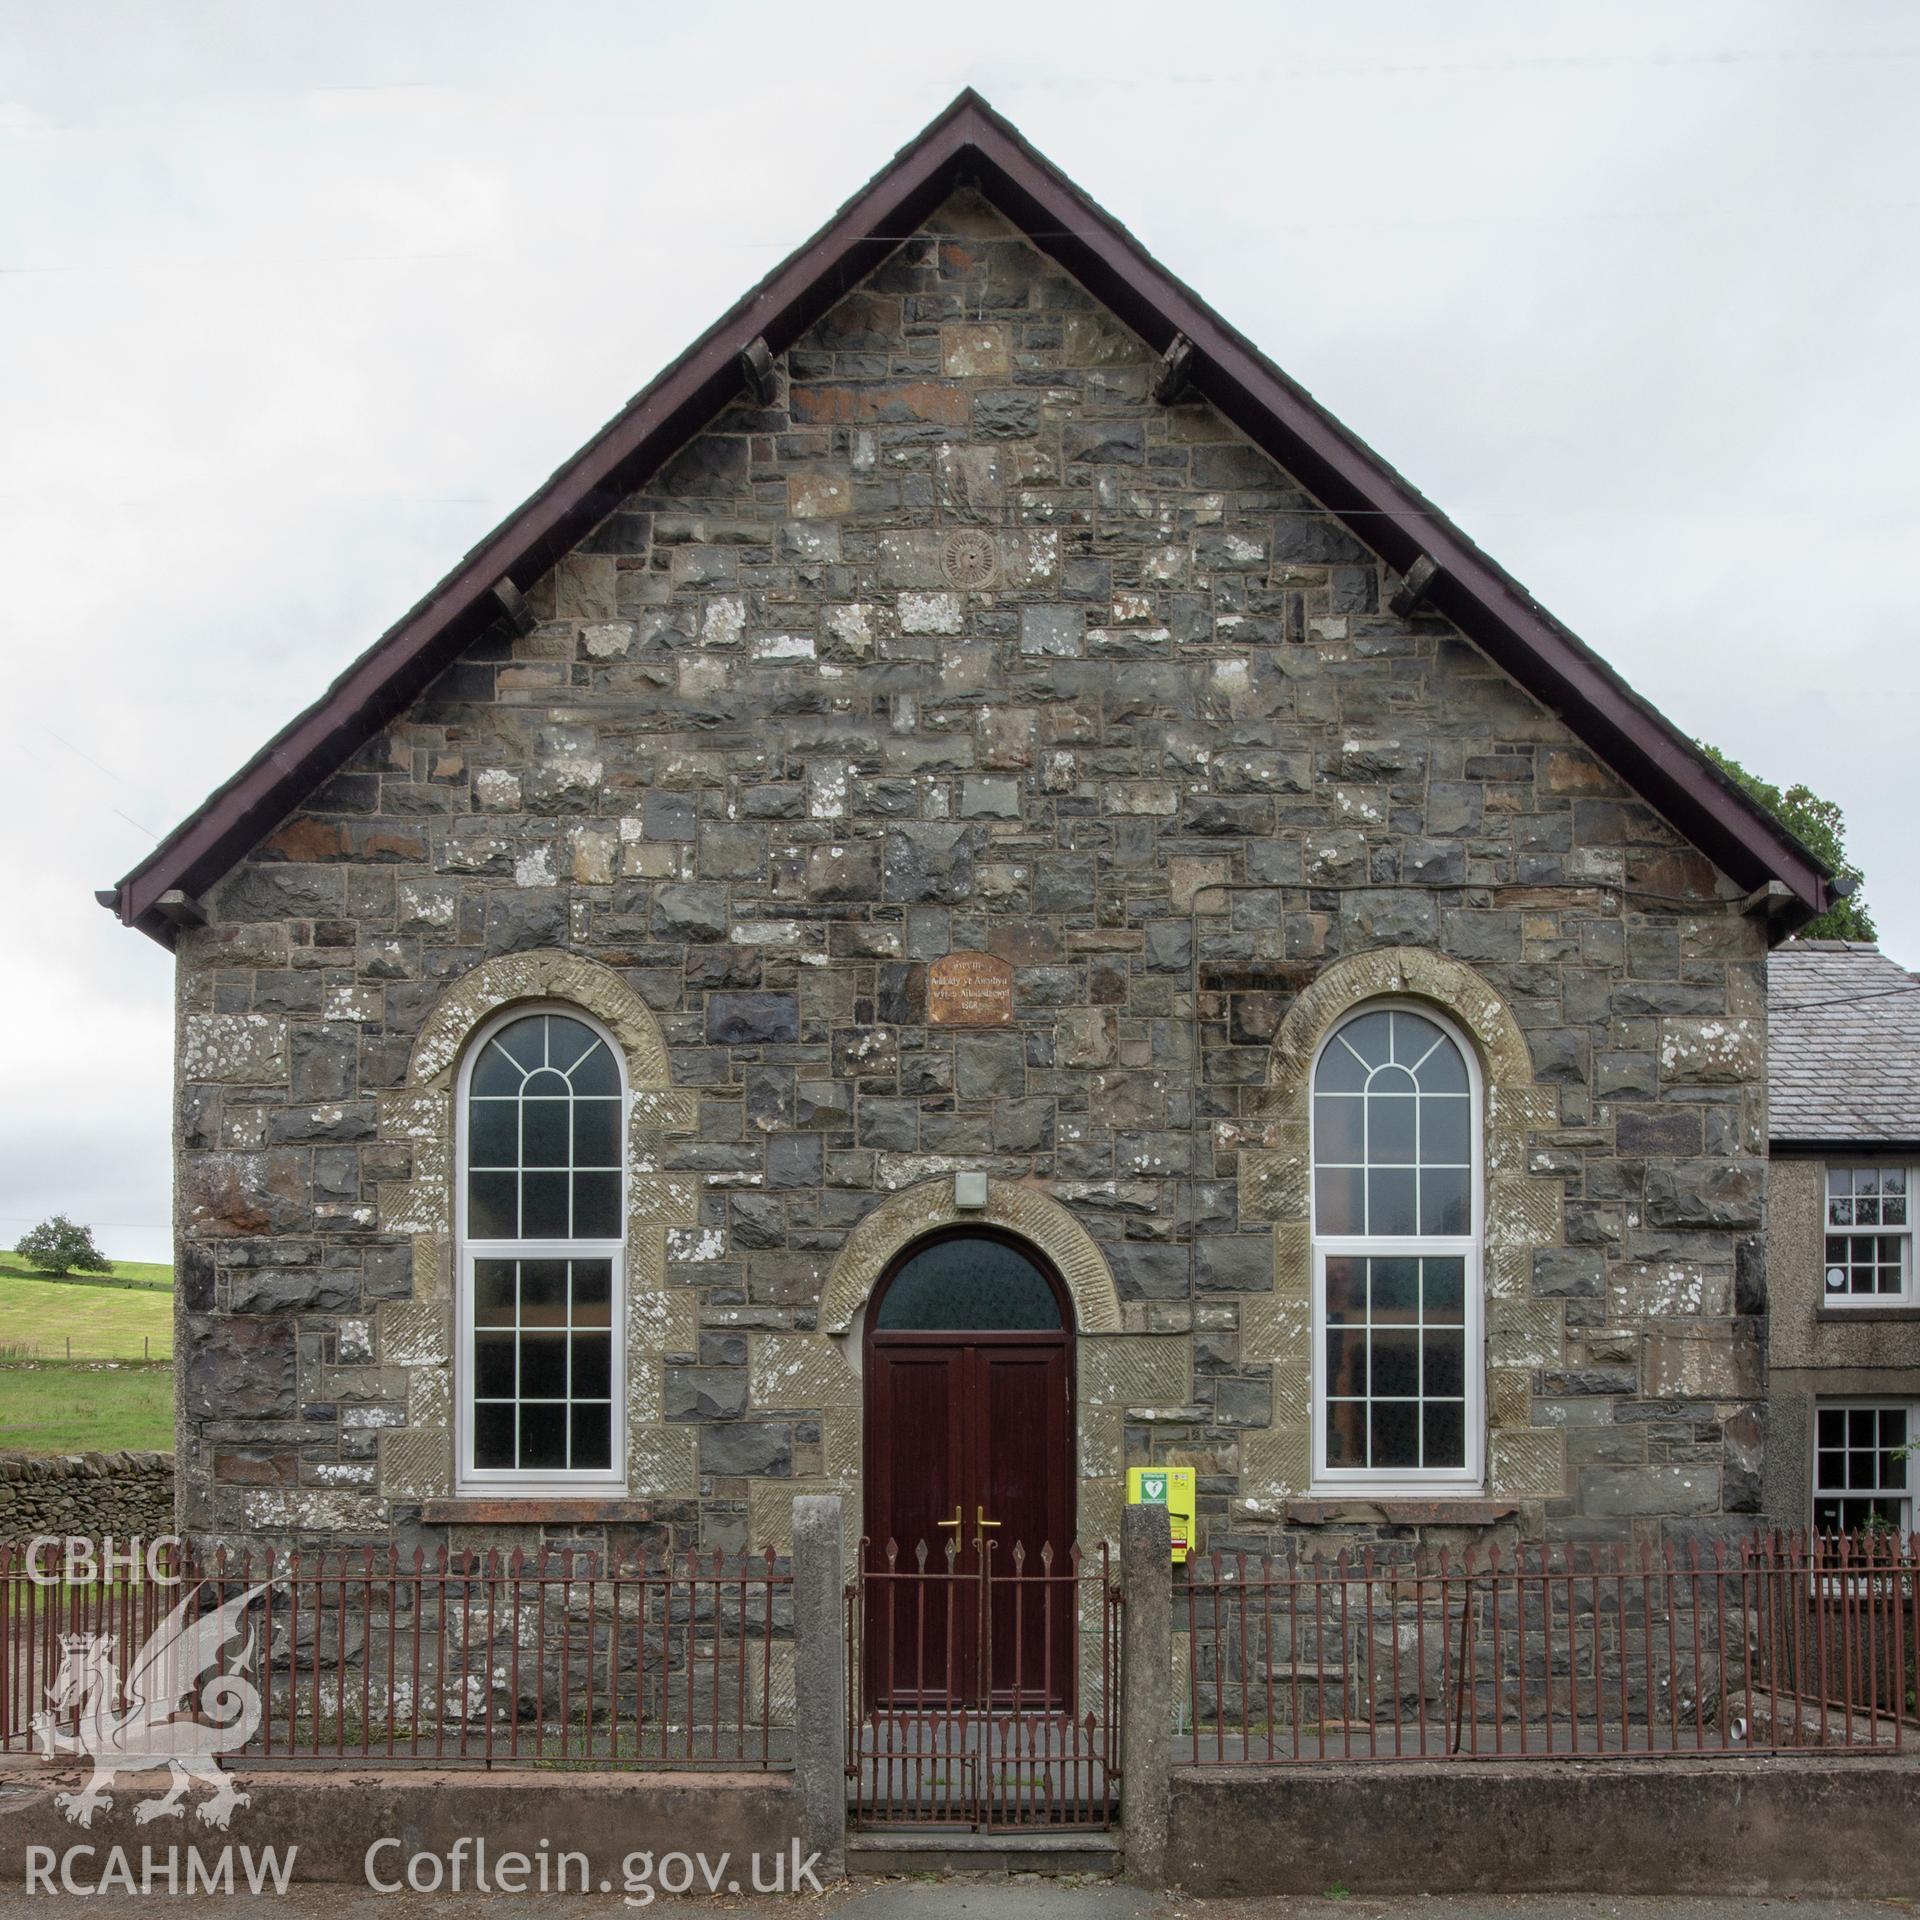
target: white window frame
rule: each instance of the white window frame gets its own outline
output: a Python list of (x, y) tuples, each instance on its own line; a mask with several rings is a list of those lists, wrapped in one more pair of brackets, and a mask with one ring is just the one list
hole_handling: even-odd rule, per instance
[(1809, 1463), (1809, 1530), (1814, 1530), (1816, 1511), (1823, 1495), (1837, 1500), (1900, 1497), (1904, 1502), (1904, 1511), (1898, 1530), (1903, 1539), (1913, 1533), (1915, 1508), (1920, 1492), (1916, 1490), (1916, 1461), (1912, 1451), (1904, 1462), (1905, 1490), (1897, 1496), (1892, 1488), (1866, 1490), (1822, 1487), (1819, 1483), (1819, 1419), (1822, 1412), (1897, 1411), (1905, 1414), (1906, 1447), (1920, 1450), (1920, 1401), (1893, 1396), (1815, 1399)]
[[(1484, 1491), (1486, 1466), (1485, 1355), (1483, 1257), (1485, 1205), (1484, 1088), (1476, 1050), (1458, 1025), (1431, 1004), (1403, 997), (1379, 997), (1353, 1007), (1322, 1036), (1307, 1075), (1308, 1131), (1307, 1177), (1312, 1258), (1311, 1344), (1309, 1361), (1312, 1432), (1312, 1492), (1322, 1496), (1421, 1497), (1476, 1495)], [(1467, 1236), (1322, 1236), (1318, 1227), (1314, 1099), (1321, 1056), (1346, 1026), (1369, 1013), (1406, 1011), (1438, 1027), (1458, 1048), (1468, 1077), (1471, 1229)], [(1332, 1468), (1326, 1459), (1326, 1263), (1329, 1255), (1461, 1257), (1463, 1263), (1465, 1365), (1463, 1387), (1464, 1465), (1461, 1469)]]
[[(1920, 1302), (1916, 1292), (1916, 1245), (1914, 1213), (1917, 1198), (1915, 1183), (1920, 1169), (1900, 1159), (1879, 1159), (1865, 1155), (1825, 1161), (1821, 1171), (1822, 1244), (1820, 1306), (1840, 1311), (1871, 1311), (1876, 1308), (1912, 1307)], [(1830, 1224), (1828, 1180), (1832, 1172), (1881, 1171), (1904, 1171), (1907, 1182), (1907, 1224), (1894, 1227), (1835, 1227)], [(1898, 1293), (1855, 1294), (1850, 1291), (1829, 1291), (1826, 1284), (1825, 1242), (1829, 1237), (1899, 1238), (1902, 1242), (1902, 1286)]]
[[(579, 1006), (561, 1000), (519, 1003), (494, 1015), (470, 1035), (455, 1088), (456, 1360), (454, 1370), (456, 1493), (577, 1496), (626, 1486), (625, 1240), (630, 1178), (627, 1147), (632, 1093), (624, 1050), (605, 1025)], [(619, 1150), (621, 1159), (617, 1211), (623, 1235), (616, 1240), (473, 1240), (468, 1231), (470, 1080), (489, 1039), (521, 1018), (542, 1014), (564, 1016), (592, 1030), (609, 1047), (619, 1080)], [(540, 1259), (608, 1259), (611, 1263), (611, 1464), (607, 1469), (565, 1470), (504, 1468), (478, 1469), (474, 1464), (473, 1388), (477, 1377), (474, 1342), (474, 1268), (481, 1258)]]

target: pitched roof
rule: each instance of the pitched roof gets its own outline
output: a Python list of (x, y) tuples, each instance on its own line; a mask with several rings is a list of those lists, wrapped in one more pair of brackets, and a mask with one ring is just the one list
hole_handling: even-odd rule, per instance
[(1777, 1146), (1920, 1146), (1920, 981), (1870, 943), (1807, 939), (1785, 943), (1768, 957), (1768, 1086), (1770, 1139)]
[(700, 338), (285, 728), (102, 899), (130, 924), (171, 945), (172, 925), (156, 905), (170, 890), (203, 893), (501, 615), (499, 593), (527, 588), (740, 391), (742, 353), (758, 340), (776, 357), (910, 235), (959, 185), (968, 183), (1157, 352), (1184, 336), (1191, 346), (1189, 383), (1403, 576), (1424, 555), (1434, 569), (1425, 597), (1739, 884), (1757, 889), (1779, 880), (1792, 894), (1785, 918), (1798, 925), (1829, 903), (1831, 877), (1815, 856), (1708, 762), (1699, 750), (1412, 487), (1179, 281), (969, 89), (907, 146), (821, 229)]

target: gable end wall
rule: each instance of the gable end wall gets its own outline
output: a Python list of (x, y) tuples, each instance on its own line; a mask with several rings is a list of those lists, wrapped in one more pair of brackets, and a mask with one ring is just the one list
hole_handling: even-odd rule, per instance
[[(416, 1041), (476, 968), (510, 955), (584, 956), (653, 1014), (669, 1077), (633, 1152), (665, 1209), (649, 1216), (642, 1427), (618, 1539), (711, 1547), (782, 1542), (794, 1492), (859, 1489), (859, 1421), (821, 1305), (850, 1236), (881, 1202), (982, 1168), (1007, 1206), (1042, 1188), (1104, 1263), (1121, 1324), (1081, 1341), (1081, 1535), (1112, 1535), (1125, 1463), (1194, 1463), (1213, 1542), (1264, 1541), (1303, 1517), (1302, 1099), (1274, 1048), (1303, 992), (1356, 955), (1439, 952), (1478, 985), (1505, 1050), (1488, 1120), (1494, 1506), (1528, 1537), (1621, 1541), (1738, 1526), (1759, 1504), (1764, 942), (1729, 883), (1441, 619), (1386, 612), (1392, 576), (1205, 406), (1152, 401), (1153, 356), (982, 206), (957, 200), (783, 359), (771, 405), (735, 405), (535, 589), (530, 634), (495, 631), (261, 846), (210, 899), (211, 924), (180, 939), (181, 1518), (196, 1532), (336, 1539), (444, 1537), (446, 1357), (431, 1342), (448, 1281), (446, 1119), (411, 1102)], [(1013, 965), (1016, 1026), (972, 1031), (928, 1024), (929, 963), (974, 948)], [(540, 1527), (453, 1533), (505, 1545)]]

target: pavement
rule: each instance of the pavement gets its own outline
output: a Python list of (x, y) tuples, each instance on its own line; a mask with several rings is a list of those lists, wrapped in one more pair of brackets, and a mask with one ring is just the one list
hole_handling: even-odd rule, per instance
[[(1202, 1900), (1144, 1891), (1109, 1881), (978, 1877), (867, 1880), (798, 1899), (655, 1900), (646, 1910), (652, 1920), (714, 1920), (721, 1912), (737, 1920), (800, 1920), (1881, 1920), (1917, 1914), (1914, 1902), (1736, 1897), (1586, 1897), (1573, 1895), (1375, 1898), (1337, 1888), (1317, 1897)], [(405, 1892), (384, 1896), (360, 1888), (293, 1885), (284, 1897), (193, 1898), (194, 1920), (436, 1920), (451, 1902), (446, 1896)], [(455, 1897), (465, 1920), (573, 1920), (576, 1915), (604, 1920), (642, 1910), (612, 1896), (486, 1896), (468, 1892)], [(152, 1917), (166, 1897), (39, 1895), (31, 1899), (18, 1887), (0, 1889), (0, 1920), (43, 1920), (69, 1902), (90, 1920), (138, 1912)]]

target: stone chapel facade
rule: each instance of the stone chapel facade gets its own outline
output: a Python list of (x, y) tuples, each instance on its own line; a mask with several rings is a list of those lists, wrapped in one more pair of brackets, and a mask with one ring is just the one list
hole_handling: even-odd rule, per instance
[[(1229, 333), (1176, 339), (1090, 290), (1095, 267), (1046, 252), (1040, 189), (1072, 191), (978, 102), (964, 101), (882, 175), (923, 195), (907, 233), (770, 321), (785, 280), (735, 315), (721, 404), (663, 425), (627, 472), (528, 535), (515, 569), (470, 560), (467, 622), (382, 703), (351, 676), (290, 794), (255, 762), (252, 810), (162, 849), (112, 900), (177, 955), (180, 1521), (195, 1535), (290, 1542), (784, 1546), (796, 1493), (844, 1493), (851, 1533), (887, 1524), (865, 1512), (875, 1286), (939, 1234), (996, 1236), (1045, 1273), (1066, 1305), (1073, 1531), (1083, 1543), (1116, 1537), (1127, 1465), (1194, 1466), (1204, 1543), (1318, 1545), (1383, 1530), (1598, 1542), (1709, 1536), (1758, 1512), (1764, 1435), (1765, 965), (1770, 938), (1824, 902), (1825, 875), (1710, 774), (1612, 679), (1552, 701), (1475, 609), (1470, 545), (1438, 519), (1328, 503), (1246, 426), (1258, 359)], [(575, 1100), (571, 1149), (486, 1148), (480, 1052), (520, 1015), (605, 1045), (596, 1089), (563, 1091), (559, 1037), (500, 1098)], [(487, 1304), (516, 1232), (575, 1266), (551, 1314)], [(620, 1129), (607, 1161), (584, 1146), (593, 1101)], [(543, 1400), (528, 1356), (574, 1343)], [(991, 1441), (998, 1454), (1048, 1445), (1022, 1421)], [(1300, 444), (1327, 423), (1294, 389)]]

